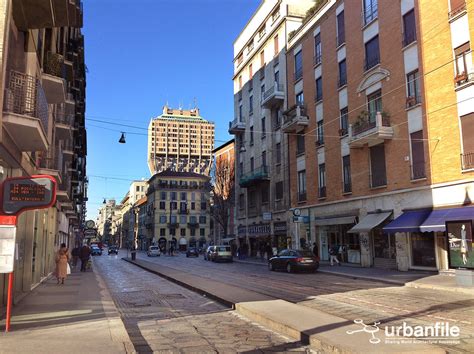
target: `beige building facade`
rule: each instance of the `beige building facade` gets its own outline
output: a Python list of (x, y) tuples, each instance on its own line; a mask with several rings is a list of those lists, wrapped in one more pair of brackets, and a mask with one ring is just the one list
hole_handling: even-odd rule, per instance
[(200, 174), (209, 175), (212, 161), (212, 151), (214, 147), (214, 123), (208, 121), (201, 117), (198, 107), (190, 110), (174, 109), (165, 106), (163, 109), (163, 114), (155, 118), (151, 119), (148, 129), (148, 153), (147, 158), (149, 170), (152, 175), (166, 170), (170, 170), (180, 172), (191, 172)]

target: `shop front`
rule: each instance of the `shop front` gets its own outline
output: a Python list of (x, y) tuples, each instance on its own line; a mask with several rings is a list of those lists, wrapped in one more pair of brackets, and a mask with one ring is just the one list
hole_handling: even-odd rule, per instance
[(273, 226), (273, 240), (272, 247), (277, 249), (278, 252), (284, 249), (288, 249), (287, 237), (288, 233), (287, 224), (286, 222), (275, 222)]
[[(246, 256), (255, 257), (263, 257), (262, 254), (265, 254), (271, 247), (272, 242), (271, 231), (271, 227), (269, 223), (258, 223), (260, 224), (247, 225), (249, 226), (239, 225), (238, 230), (239, 247), (241, 248), (241, 252)], [(242, 236), (246, 235), (246, 237)]]

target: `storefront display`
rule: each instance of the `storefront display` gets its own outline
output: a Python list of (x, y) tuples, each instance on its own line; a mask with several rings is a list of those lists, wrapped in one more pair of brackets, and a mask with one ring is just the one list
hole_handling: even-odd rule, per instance
[(450, 268), (467, 268), (474, 269), (473, 235), (472, 226), (472, 220), (467, 221), (446, 221), (446, 230), (448, 240), (449, 258), (449, 264)]
[(426, 267), (435, 268), (436, 266), (435, 245), (433, 232), (412, 232), (410, 236), (411, 242), (411, 252), (412, 266)]

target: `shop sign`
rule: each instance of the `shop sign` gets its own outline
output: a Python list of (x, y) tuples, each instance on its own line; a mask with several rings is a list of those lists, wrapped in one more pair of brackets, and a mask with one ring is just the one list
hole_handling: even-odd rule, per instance
[(271, 229), (269, 224), (261, 224), (257, 225), (250, 225), (247, 227), (249, 236), (250, 235), (268, 235), (271, 233)]
[(286, 235), (287, 231), (287, 226), (286, 222), (281, 222), (277, 223), (274, 223), (274, 234), (277, 235)]
[(309, 224), (309, 220), (310, 222), (309, 216), (294, 216), (293, 218), (293, 222), (296, 223), (302, 223)]
[(446, 232), (448, 239), (448, 244), (449, 252), (448, 252), (450, 268), (465, 268), (474, 269), (474, 256), (472, 220), (465, 221), (446, 221)]
[(84, 237), (88, 239), (93, 238), (97, 236), (97, 231), (94, 229), (88, 229), (84, 230)]
[(271, 221), (272, 219), (272, 213), (270, 212), (264, 212), (262, 215), (263, 220), (266, 221)]
[(246, 226), (239, 226), (238, 229), (238, 235), (245, 235), (246, 233)]

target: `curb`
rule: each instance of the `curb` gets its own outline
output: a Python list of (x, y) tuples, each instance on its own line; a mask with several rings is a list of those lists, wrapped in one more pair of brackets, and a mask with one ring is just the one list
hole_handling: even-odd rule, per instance
[(120, 258), (123, 260), (149, 272), (159, 276), (167, 280), (200, 294), (205, 296), (222, 304), (227, 307), (232, 308), (230, 309), (235, 309), (235, 303), (231, 302), (212, 293), (197, 287), (191, 285), (185, 282), (181, 281), (169, 276), (155, 270), (150, 269), (135, 262), (126, 258)]

